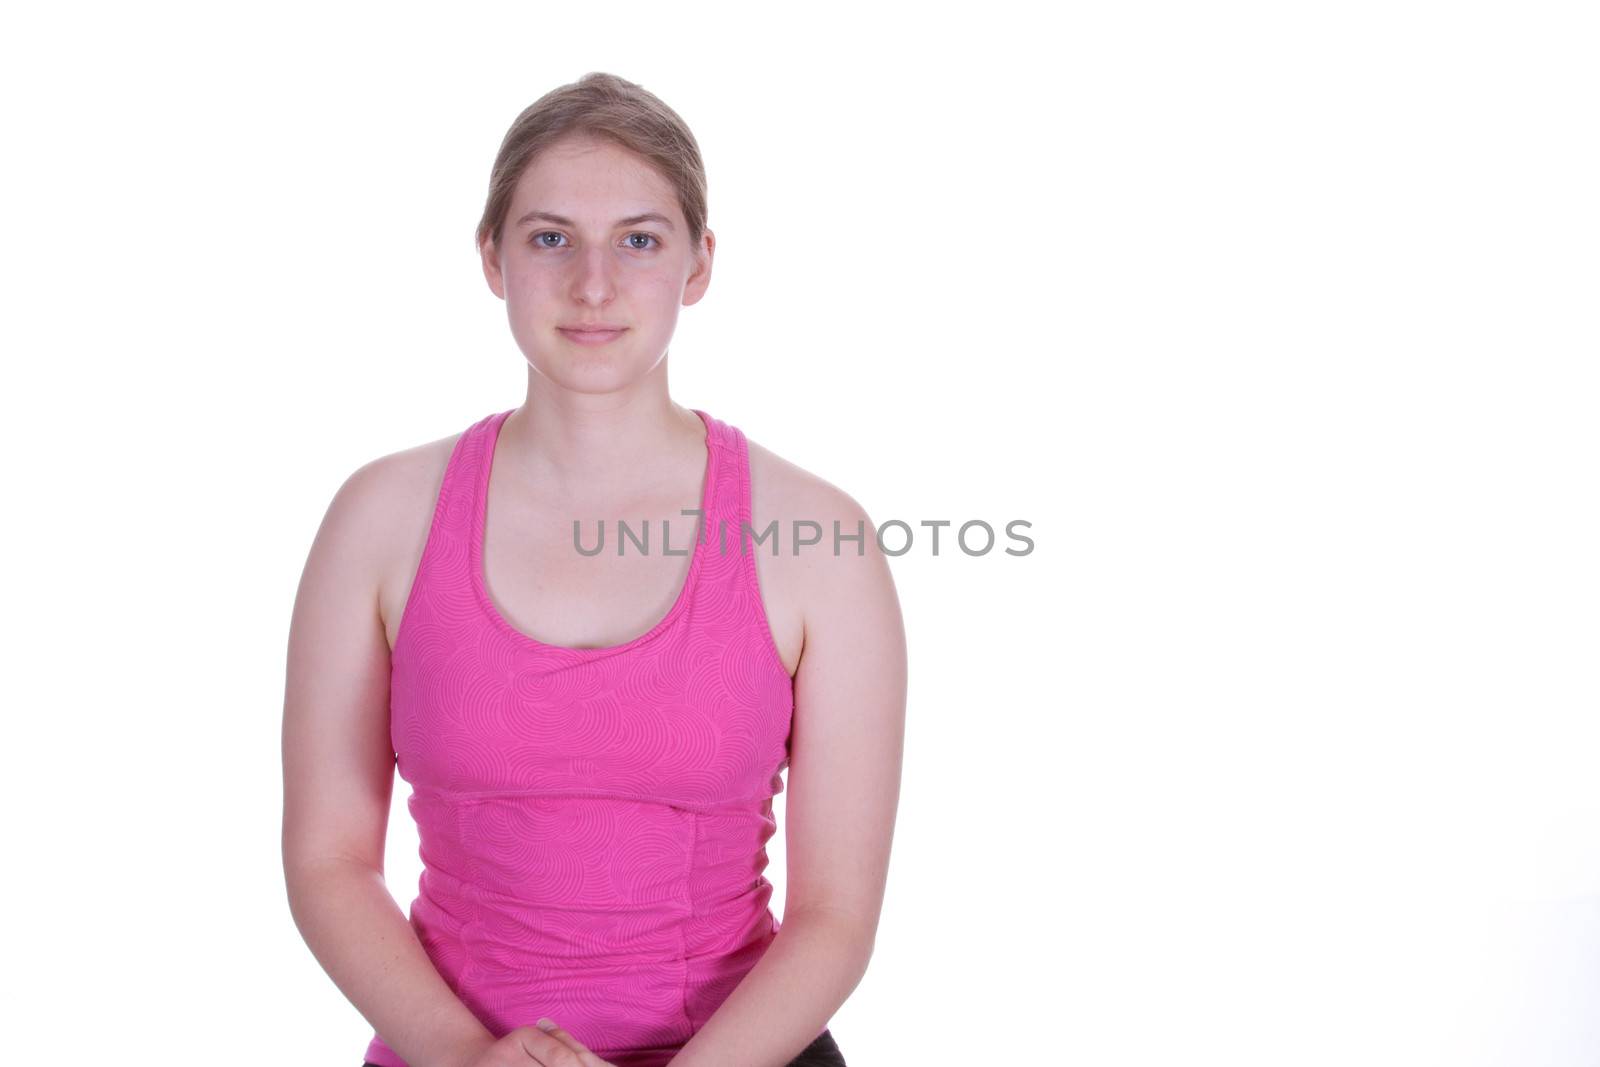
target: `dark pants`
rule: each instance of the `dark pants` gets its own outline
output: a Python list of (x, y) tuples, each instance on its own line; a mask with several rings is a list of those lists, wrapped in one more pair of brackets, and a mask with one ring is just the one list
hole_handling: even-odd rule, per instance
[[(848, 1067), (829, 1029), (825, 1031), (788, 1063), (788, 1067)], [(364, 1063), (361, 1067), (377, 1067), (369, 1063)]]
[(788, 1067), (847, 1067), (846, 1062), (830, 1031), (826, 1030), (819, 1036), (789, 1063)]

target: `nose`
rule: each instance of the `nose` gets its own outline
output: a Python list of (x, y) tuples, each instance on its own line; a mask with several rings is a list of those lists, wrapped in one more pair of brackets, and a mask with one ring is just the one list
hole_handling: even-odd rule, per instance
[(615, 281), (615, 263), (609, 249), (601, 245), (592, 245), (581, 251), (574, 261), (574, 275), (572, 282), (575, 297), (593, 303), (604, 303), (614, 295)]

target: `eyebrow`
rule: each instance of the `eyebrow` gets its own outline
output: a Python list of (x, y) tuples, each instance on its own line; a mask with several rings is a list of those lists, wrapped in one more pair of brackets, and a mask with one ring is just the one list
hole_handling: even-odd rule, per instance
[[(552, 213), (533, 209), (517, 219), (516, 225), (521, 226), (532, 221), (544, 221), (566, 226), (575, 226), (576, 224), (572, 219)], [(618, 227), (634, 225), (644, 222), (657, 222), (670, 229), (675, 229), (672, 221), (667, 217), (657, 212), (646, 212), (617, 220), (614, 225)]]

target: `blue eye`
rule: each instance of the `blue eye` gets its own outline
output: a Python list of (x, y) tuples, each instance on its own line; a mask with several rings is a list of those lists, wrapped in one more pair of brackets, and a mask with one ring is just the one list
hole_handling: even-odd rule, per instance
[[(633, 250), (640, 251), (650, 250), (660, 244), (659, 239), (652, 234), (641, 232), (636, 232), (627, 235), (628, 247)], [(548, 236), (564, 240), (564, 235), (556, 231), (541, 231), (531, 235), (530, 242), (538, 247), (552, 249), (562, 247), (559, 243), (553, 244), (542, 240)], [(654, 242), (654, 245), (646, 244), (637, 244), (633, 242), (633, 238), (643, 238), (648, 242)]]

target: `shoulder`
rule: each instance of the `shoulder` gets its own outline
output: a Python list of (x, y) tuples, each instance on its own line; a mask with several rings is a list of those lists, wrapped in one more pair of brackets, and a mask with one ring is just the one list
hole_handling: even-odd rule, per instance
[[(904, 660), (904, 624), (889, 559), (878, 546), (877, 525), (865, 506), (848, 490), (750, 441), (750, 522), (753, 537), (763, 537), (757, 550), (757, 563), (774, 579), (770, 586), (798, 623), (798, 644), (802, 650), (798, 664), (845, 679), (849, 664), (864, 657), (882, 665)], [(771, 525), (777, 544), (764, 540)]]
[(330, 510), (337, 508), (350, 524), (359, 526), (375, 538), (414, 515), (418, 505), (426, 502), (429, 512), (441, 486), (448, 461), (461, 433), (451, 435), (382, 455), (366, 462), (349, 474), (337, 492)]
[[(830, 535), (833, 521), (839, 521), (842, 532), (853, 533), (858, 521), (871, 525), (866, 510), (858, 500), (838, 485), (790, 461), (747, 437), (752, 487), (752, 524), (777, 520), (786, 536), (794, 520), (817, 522)], [(783, 553), (791, 550), (786, 543)]]
[(345, 477), (330, 501), (317, 536), (318, 543), (328, 545), (326, 551), (338, 556), (342, 566), (353, 568), (380, 584), (393, 574), (397, 560), (405, 557), (415, 541), (418, 557), (427, 532), (449, 457), (461, 434), (455, 434), (381, 455), (360, 465)]
[(887, 559), (877, 543), (876, 525), (866, 506), (845, 488), (782, 457), (747, 437), (751, 476), (751, 525), (757, 537), (775, 524), (776, 550), (763, 541), (760, 550), (762, 562), (781, 572), (788, 586), (795, 590), (808, 629), (836, 614), (860, 609), (862, 601), (874, 601), (884, 607), (894, 602), (895, 596)]

